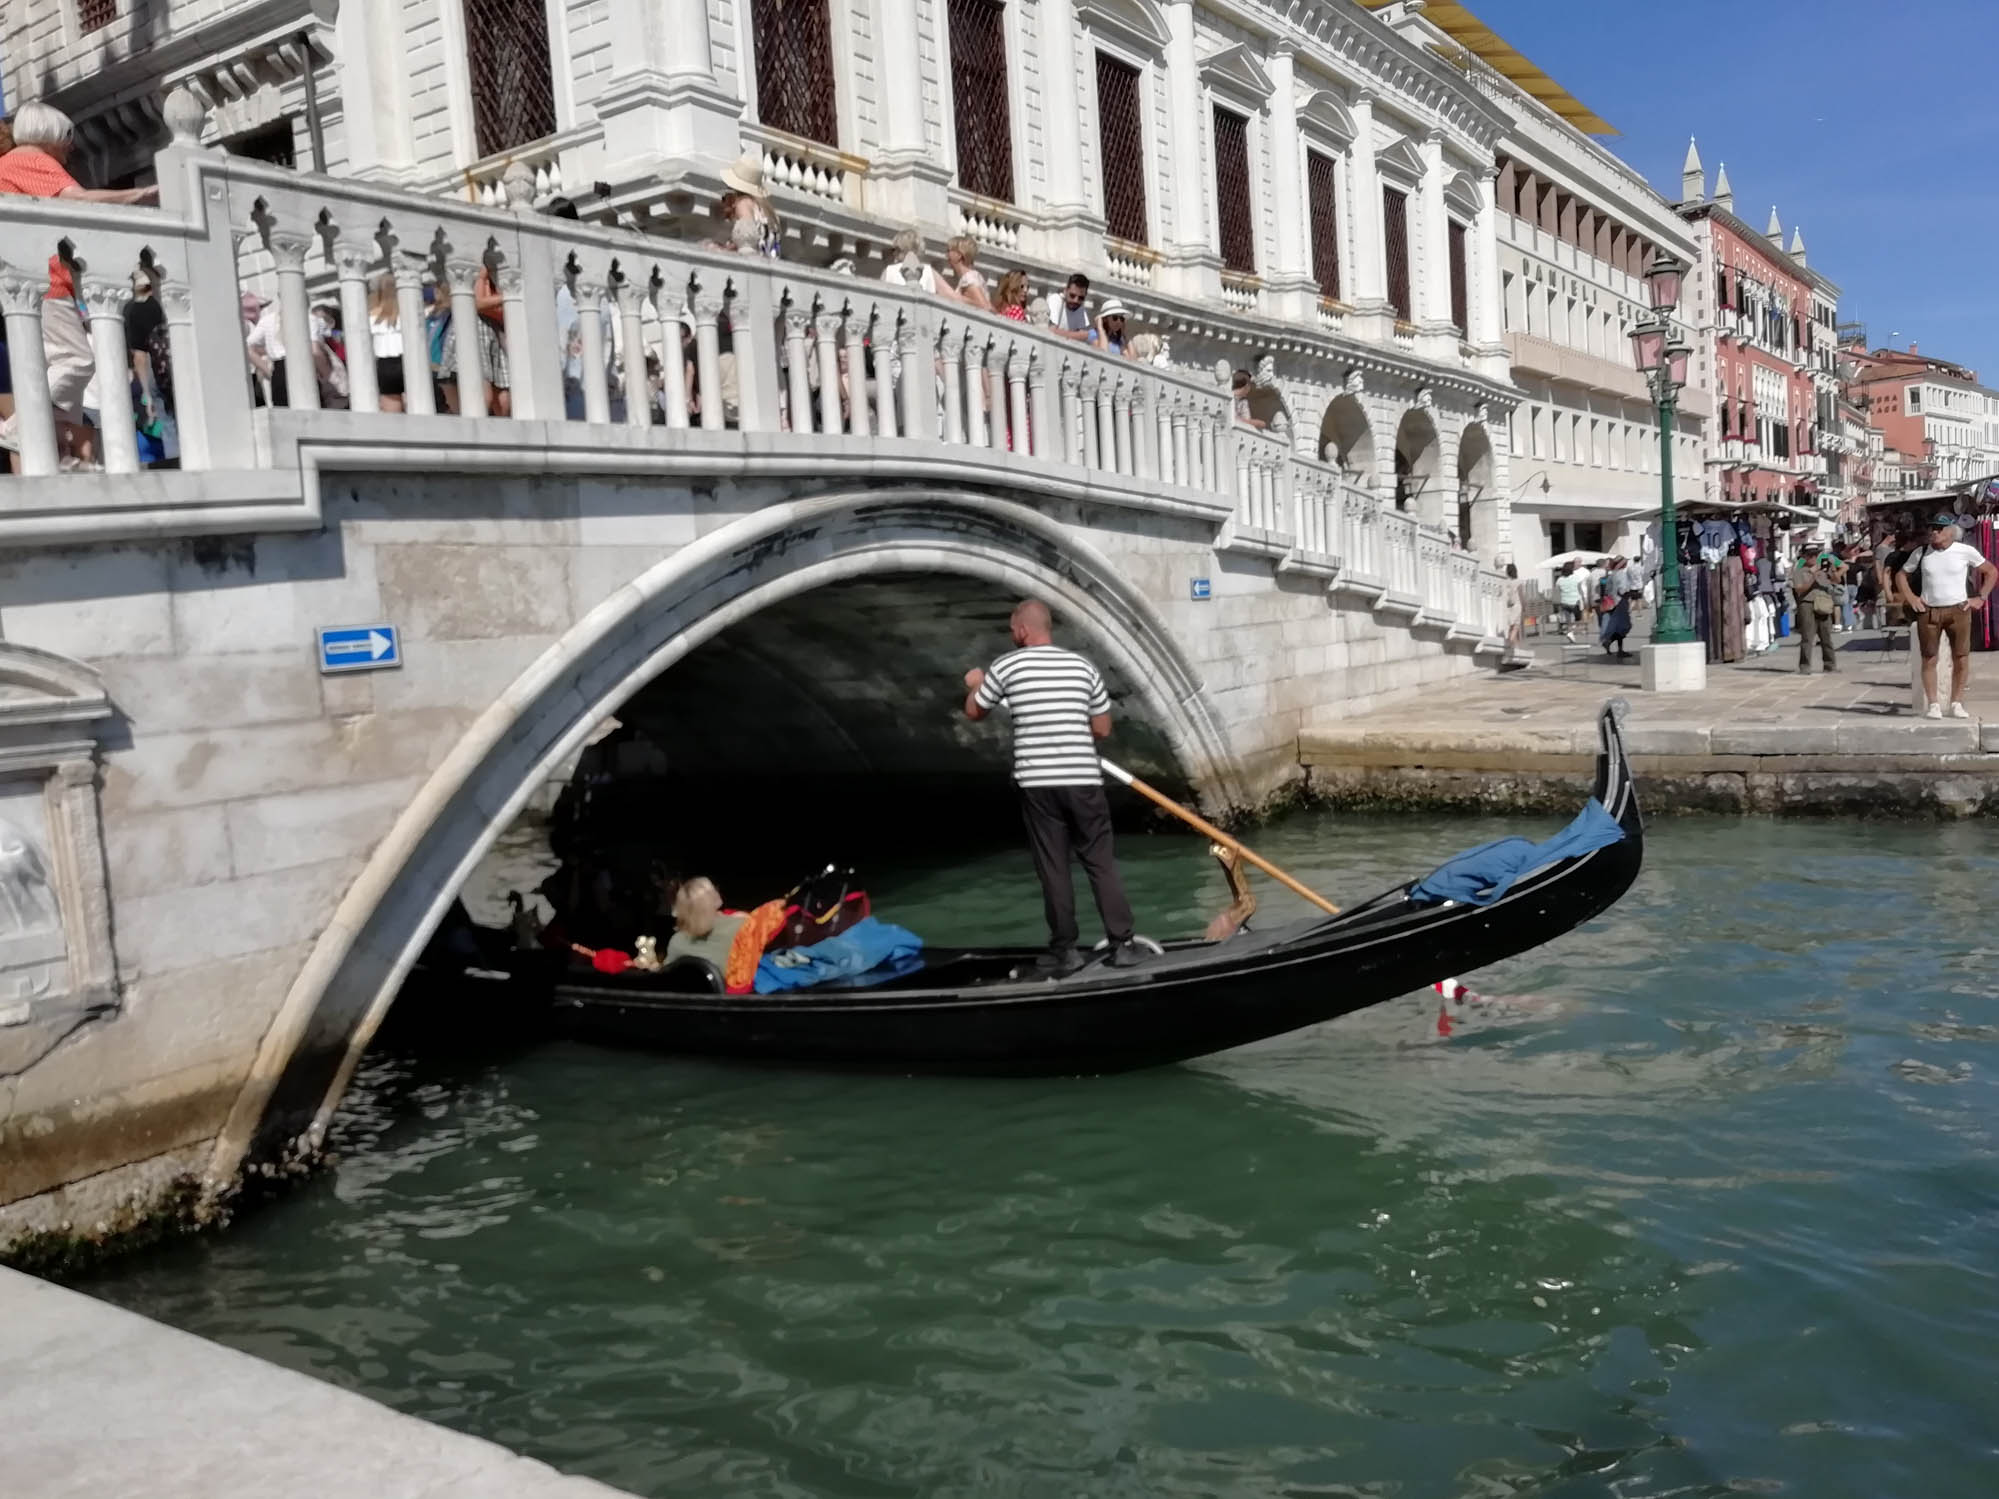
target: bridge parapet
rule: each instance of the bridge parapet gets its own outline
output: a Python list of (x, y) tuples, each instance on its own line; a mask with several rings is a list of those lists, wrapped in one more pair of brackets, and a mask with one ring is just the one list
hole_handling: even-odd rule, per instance
[[(1028, 489), (1213, 523), (1221, 549), (1256, 553), (1466, 635), (1497, 636), (1498, 579), (1450, 552), (1444, 532), (1391, 509), (1278, 437), (1238, 424), (1225, 387), (1182, 370), (1117, 358), (1039, 326), (989, 315), (901, 284), (793, 266), (758, 255), (509, 209), (490, 209), (173, 146), (159, 155), (160, 210), (14, 198), (0, 199), (0, 269), (21, 476), (0, 501), (0, 546), (317, 527), (321, 475), (346, 468), (950, 479)], [(43, 342), (51, 255), (69, 263), (98, 369), (124, 368), (129, 272), (149, 269), (166, 315), (181, 468), (141, 469), (125, 382), (98, 381), (102, 471), (64, 472)], [(322, 410), (316, 381), (292, 376), (283, 407), (258, 406), (245, 357), (244, 292), (274, 298), (283, 348), (310, 350), (315, 307), (337, 307), (349, 351), (347, 409)], [(367, 329), (375, 291), (394, 294), (405, 410), (386, 411)], [(450, 368), (434, 369), (430, 336), (438, 303), (457, 327), (492, 333), (451, 339)], [(457, 412), (438, 412), (432, 375), (455, 387)], [(564, 295), (577, 315), (566, 329), (557, 316)]]

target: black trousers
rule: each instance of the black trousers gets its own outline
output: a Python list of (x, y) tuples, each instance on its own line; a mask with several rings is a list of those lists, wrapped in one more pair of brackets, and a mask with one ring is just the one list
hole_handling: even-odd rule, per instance
[(1131, 939), (1135, 921), (1115, 863), (1111, 822), (1107, 798), (1102, 785), (1021, 788), (1023, 813), (1038, 878), (1042, 886), (1052, 948), (1076, 947), (1078, 934), (1070, 861), (1073, 854), (1084, 866), (1107, 937), (1114, 945)]

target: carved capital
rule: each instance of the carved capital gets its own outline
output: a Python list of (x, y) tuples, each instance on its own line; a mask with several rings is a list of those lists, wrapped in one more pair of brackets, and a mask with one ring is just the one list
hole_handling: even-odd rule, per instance
[(449, 290), (454, 296), (461, 293), (471, 295), (475, 291), (478, 274), (483, 265), (479, 261), (454, 258), (446, 261), (445, 268)]
[(39, 320), (48, 282), (47, 272), (31, 274), (10, 269), (0, 276), (0, 306), (7, 312), (33, 316)]
[(1024, 382), (1028, 374), (1031, 361), (1028, 353), (1016, 346), (1008, 354), (1005, 363), (1006, 374), (1009, 382)]
[(803, 342), (811, 335), (811, 318), (809, 314), (793, 306), (787, 306), (783, 315), (784, 324), (787, 341)]
[(101, 317), (121, 318), (124, 308), (132, 300), (129, 284), (95, 279), (86, 279), (82, 285), (82, 295), (91, 320)]
[(524, 289), (524, 274), (518, 267), (507, 265), (500, 269), (496, 278), (500, 292), (505, 299), (512, 300), (521, 299)]
[(192, 318), (192, 296), (190, 286), (184, 282), (162, 280), (156, 284), (155, 293), (171, 322), (186, 322)]
[(857, 346), (866, 338), (871, 327), (872, 319), (870, 315), (850, 311), (840, 320), (846, 342), (850, 345)]
[(1031, 389), (1045, 388), (1047, 373), (1045, 361), (1039, 349), (1030, 349), (1027, 358), (1026, 380)]
[(266, 241), (280, 272), (302, 273), (306, 255), (312, 242), (312, 235), (281, 231), (270, 233)]
[(343, 239), (336, 243), (335, 262), (339, 278), (343, 281), (367, 280), (370, 272), (381, 258), (378, 248), (372, 244), (362, 240), (350, 241)]
[(712, 327), (717, 324), (724, 310), (724, 299), (718, 294), (703, 293), (696, 296), (692, 305), (696, 327)]
[(575, 283), (573, 295), (580, 312), (584, 311), (595, 312), (601, 307), (605, 291), (605, 285), (600, 281), (579, 278)]
[(967, 342), (964, 329), (956, 327), (947, 327), (940, 335), (939, 348), (943, 358), (949, 363), (959, 362)]

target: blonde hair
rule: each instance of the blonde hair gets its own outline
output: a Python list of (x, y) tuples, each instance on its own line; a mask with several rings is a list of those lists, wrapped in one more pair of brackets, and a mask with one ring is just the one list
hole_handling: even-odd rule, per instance
[(697, 876), (683, 883), (675, 894), (672, 907), (676, 931), (697, 939), (707, 937), (713, 930), (721, 908), (721, 898), (715, 885), (707, 877)]
[(949, 239), (946, 247), (948, 252), (955, 252), (967, 266), (975, 264), (977, 253), (977, 242), (972, 236), (962, 234)]
[(1156, 358), (1161, 349), (1161, 340), (1159, 335), (1151, 333), (1140, 333), (1131, 336), (1126, 345), (1126, 351), (1133, 360), (1150, 361)]
[(1003, 274), (998, 280), (993, 299), (996, 310), (1016, 305), (1025, 306), (1028, 300), (1028, 281), (1025, 271), (1014, 269)]
[(899, 259), (921, 258), (922, 238), (916, 229), (904, 229), (895, 235), (892, 244)]
[(377, 275), (372, 284), (369, 302), (370, 317), (386, 326), (395, 326), (399, 321), (399, 307), (396, 282), (392, 274), (384, 272)]

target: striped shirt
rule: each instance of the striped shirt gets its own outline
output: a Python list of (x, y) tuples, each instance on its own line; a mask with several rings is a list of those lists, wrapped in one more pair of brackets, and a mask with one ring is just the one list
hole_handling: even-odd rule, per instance
[(1110, 701), (1103, 680), (1094, 666), (1083, 656), (1049, 644), (1017, 649), (995, 660), (975, 696), (978, 706), (989, 712), (1005, 704), (1012, 719), (1015, 782), (1023, 788), (1101, 784), (1102, 778), (1090, 717), (1110, 712)]

